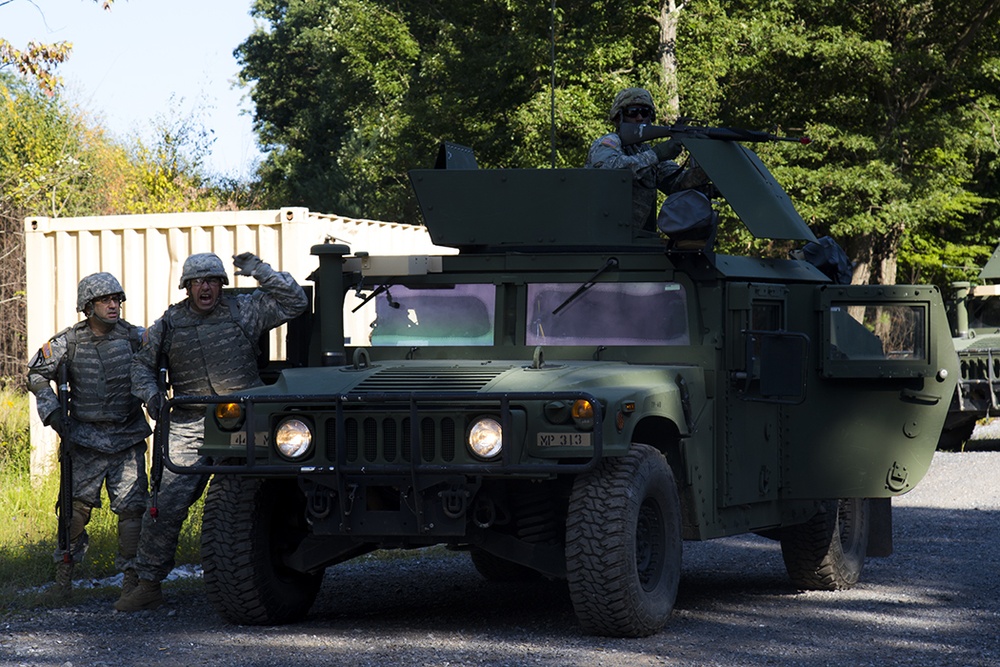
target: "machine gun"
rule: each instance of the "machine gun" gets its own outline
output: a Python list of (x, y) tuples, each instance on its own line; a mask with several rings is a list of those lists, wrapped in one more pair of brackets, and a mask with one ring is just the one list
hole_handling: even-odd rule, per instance
[[(60, 433), (59, 459), (60, 467), (60, 481), (57, 505), (58, 515), (58, 544), (63, 553), (63, 562), (71, 564), (73, 559), (72, 552), (71, 526), (73, 511), (72, 464), (71, 454), (72, 444), (63, 433)], [(68, 364), (64, 362), (59, 365), (57, 389), (63, 432), (69, 427), (69, 371)]]
[(617, 132), (625, 146), (665, 137), (684, 138), (696, 138), (726, 141), (759, 142), (770, 142), (783, 141), (799, 143), (805, 145), (812, 141), (807, 137), (783, 137), (768, 132), (742, 129), (738, 128), (724, 128), (693, 125), (683, 123), (674, 125), (661, 126), (645, 124), (622, 123)]

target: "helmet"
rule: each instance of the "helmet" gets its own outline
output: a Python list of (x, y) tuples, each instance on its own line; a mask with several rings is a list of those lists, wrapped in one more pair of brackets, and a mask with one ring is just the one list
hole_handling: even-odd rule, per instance
[(105, 272), (98, 272), (85, 277), (78, 283), (77, 312), (83, 312), (88, 304), (96, 298), (109, 295), (119, 294), (123, 303), (125, 299), (125, 294), (120, 283), (112, 274)]
[(220, 258), (215, 253), (199, 253), (192, 255), (185, 260), (179, 285), (179, 289), (185, 289), (186, 283), (190, 280), (198, 278), (209, 278), (213, 277), (220, 278), (224, 286), (229, 284), (225, 268)]
[(636, 106), (640, 105), (647, 106), (652, 110), (655, 118), (656, 109), (651, 95), (647, 89), (634, 87), (624, 89), (617, 94), (614, 100), (609, 113), (609, 120), (612, 122), (619, 120), (619, 116), (623, 109), (629, 106)]

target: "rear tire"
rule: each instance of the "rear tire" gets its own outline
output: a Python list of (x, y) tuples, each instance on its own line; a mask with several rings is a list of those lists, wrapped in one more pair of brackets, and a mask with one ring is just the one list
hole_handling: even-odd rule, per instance
[(304, 499), (294, 483), (227, 476), (215, 476), (206, 496), (203, 515), (201, 556), (207, 597), (220, 615), (231, 623), (253, 625), (271, 625), (291, 622), (301, 619), (313, 604), (322, 582), (323, 572), (305, 573), (292, 570), (281, 563), (283, 555), (293, 551), (308, 534), (304, 516)]
[(604, 460), (597, 468), (575, 480), (569, 503), (566, 536), (566, 566), (570, 596), (579, 621), (586, 632), (599, 635), (622, 637), (639, 637), (651, 635), (661, 629), (671, 614), (679, 586), (682, 546), (680, 502), (673, 474), (664, 456), (649, 445), (635, 444), (624, 457)]
[(860, 578), (867, 551), (870, 521), (868, 499), (853, 498), (826, 501), (821, 511), (804, 524), (787, 527), (781, 530), (780, 540), (783, 559), (792, 582), (801, 590), (841, 590), (853, 587)]

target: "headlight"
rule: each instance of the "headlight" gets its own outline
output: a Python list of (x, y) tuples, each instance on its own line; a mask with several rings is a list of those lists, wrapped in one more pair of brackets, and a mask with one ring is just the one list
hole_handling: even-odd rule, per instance
[(580, 429), (585, 430), (593, 429), (594, 423), (594, 406), (590, 401), (583, 399), (577, 399), (572, 406), (571, 413), (575, 426)]
[(278, 452), (284, 457), (292, 460), (304, 458), (311, 450), (313, 435), (310, 426), (302, 420), (297, 418), (289, 418), (280, 423), (275, 432), (275, 446)]
[(234, 431), (238, 429), (242, 426), (244, 418), (244, 412), (242, 406), (238, 403), (220, 403), (215, 406), (214, 413), (216, 422), (222, 431)]
[(471, 453), (480, 458), (487, 459), (493, 458), (500, 454), (503, 446), (502, 435), (502, 427), (498, 421), (489, 417), (478, 418), (469, 430), (467, 440), (468, 447)]

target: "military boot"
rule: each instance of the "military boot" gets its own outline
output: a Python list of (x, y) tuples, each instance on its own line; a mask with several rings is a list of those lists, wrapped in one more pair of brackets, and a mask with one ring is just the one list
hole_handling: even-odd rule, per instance
[(123, 595), (114, 605), (115, 609), (119, 611), (128, 612), (157, 609), (163, 602), (160, 582), (139, 578), (137, 587), (127, 595)]
[(129, 596), (138, 586), (139, 582), (139, 578), (136, 570), (129, 568), (124, 571), (122, 581), (120, 598), (123, 599)]
[(71, 597), (74, 563), (72, 562), (60, 562), (56, 563), (55, 583), (51, 590), (50, 597), (59, 600), (65, 600)]

